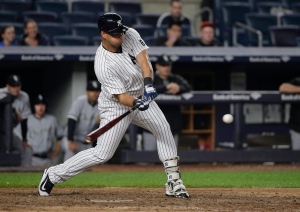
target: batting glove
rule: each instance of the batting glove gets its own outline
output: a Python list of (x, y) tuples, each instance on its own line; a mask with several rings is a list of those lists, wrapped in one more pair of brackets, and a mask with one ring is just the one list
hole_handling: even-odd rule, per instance
[(147, 110), (149, 107), (149, 101), (146, 100), (148, 99), (144, 99), (145, 98), (141, 99), (135, 99), (133, 102), (134, 107), (136, 107), (141, 111)]
[(157, 97), (157, 93), (155, 88), (153, 87), (152, 83), (152, 79), (151, 77), (148, 77), (144, 78), (144, 97), (145, 99), (151, 101), (149, 100), (153, 100)]

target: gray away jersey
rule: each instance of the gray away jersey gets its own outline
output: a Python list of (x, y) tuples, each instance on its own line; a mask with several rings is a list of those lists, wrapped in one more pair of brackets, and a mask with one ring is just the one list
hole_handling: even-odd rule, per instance
[(33, 114), (28, 117), (27, 123), (28, 127), (27, 136), (28, 143), (32, 145), (33, 151), (34, 153), (38, 154), (47, 153), (51, 150), (52, 150), (55, 144), (56, 140), (60, 140), (63, 136), (63, 131), (57, 120), (53, 115), (47, 114), (46, 114), (40, 119), (36, 118)]
[[(22, 91), (20, 91), (20, 93), (17, 98), (14, 99), (12, 106), (14, 108), (20, 113), (23, 119), (29, 118), (28, 117), (31, 113), (31, 108), (28, 94), (26, 92)], [(0, 89), (0, 92), (9, 93), (9, 92), (6, 87)]]
[(99, 101), (98, 101), (101, 105), (101, 107), (109, 107), (114, 102), (119, 102), (112, 94), (121, 94), (127, 92), (131, 95), (138, 97), (143, 94), (143, 78), (141, 69), (135, 58), (138, 54), (144, 50), (148, 49), (148, 47), (142, 39), (137, 31), (131, 28), (126, 31), (122, 45), (122, 52), (118, 53), (113, 53), (105, 49), (101, 44), (96, 52), (94, 68), (97, 77), (102, 86), (102, 91), (99, 97)]
[(74, 133), (74, 141), (77, 142), (84, 142), (87, 134), (91, 132), (96, 123), (99, 112), (98, 108), (96, 103), (93, 107), (89, 102), (86, 95), (82, 95), (77, 98), (73, 103), (67, 117), (77, 121)]

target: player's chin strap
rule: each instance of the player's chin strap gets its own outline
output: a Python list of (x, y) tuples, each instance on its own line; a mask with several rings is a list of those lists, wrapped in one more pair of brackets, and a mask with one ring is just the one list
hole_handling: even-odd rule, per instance
[(163, 161), (164, 167), (165, 167), (165, 171), (168, 177), (168, 181), (174, 180), (173, 181), (175, 182), (181, 178), (179, 165), (178, 160), (179, 160), (179, 156), (176, 156), (176, 157)]

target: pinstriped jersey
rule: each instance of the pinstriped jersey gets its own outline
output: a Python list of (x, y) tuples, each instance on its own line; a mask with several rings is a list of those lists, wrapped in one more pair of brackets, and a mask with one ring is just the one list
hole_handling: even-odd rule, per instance
[(102, 91), (99, 97), (99, 102), (104, 106), (109, 106), (112, 102), (110, 101), (119, 102), (114, 96), (114, 94), (121, 94), (127, 92), (131, 95), (137, 97), (143, 94), (143, 80), (142, 71), (140, 67), (135, 58), (138, 54), (144, 50), (148, 49), (148, 47), (142, 39), (137, 31), (131, 28), (129, 28), (124, 35), (124, 39), (122, 45), (122, 51), (118, 53), (114, 53), (107, 50), (101, 44), (98, 49), (96, 53), (94, 67), (96, 75), (98, 79), (102, 86)]

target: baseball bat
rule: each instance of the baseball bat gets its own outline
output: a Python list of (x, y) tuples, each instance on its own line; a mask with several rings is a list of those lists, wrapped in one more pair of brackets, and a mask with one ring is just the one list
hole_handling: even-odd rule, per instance
[(110, 129), (125, 117), (139, 107), (137, 106), (136, 106), (132, 108), (125, 113), (111, 121), (101, 128), (99, 128), (93, 131), (86, 136), (86, 142), (89, 143), (93, 141), (99, 137), (101, 135)]

